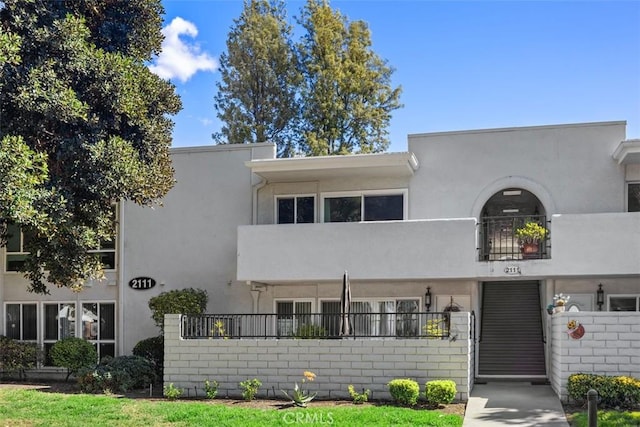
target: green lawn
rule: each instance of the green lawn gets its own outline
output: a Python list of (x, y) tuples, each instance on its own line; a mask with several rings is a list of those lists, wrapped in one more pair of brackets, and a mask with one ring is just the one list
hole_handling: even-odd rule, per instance
[(246, 427), (261, 426), (320, 425), (343, 426), (462, 426), (462, 417), (457, 415), (444, 415), (436, 411), (420, 410), (390, 406), (361, 406), (351, 405), (336, 407), (299, 408), (283, 410), (266, 410), (230, 407), (210, 401), (153, 401), (138, 399), (118, 398), (100, 395), (68, 394), (49, 393), (32, 390), (0, 389), (0, 425), (23, 426), (89, 426), (93, 427), (106, 426), (239, 426)]
[[(640, 426), (640, 412), (626, 412), (602, 410), (598, 412), (598, 427), (625, 427)], [(572, 426), (579, 427), (588, 427), (588, 412), (578, 412), (580, 413), (575, 413), (568, 417)]]

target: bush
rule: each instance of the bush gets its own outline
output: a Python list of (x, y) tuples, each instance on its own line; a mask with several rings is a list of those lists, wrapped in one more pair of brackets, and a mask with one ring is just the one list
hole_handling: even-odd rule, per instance
[(168, 384), (163, 387), (163, 392), (164, 396), (170, 400), (174, 400), (178, 398), (183, 394), (183, 390), (179, 388), (175, 387), (176, 386), (172, 383)]
[(209, 399), (213, 399), (217, 396), (218, 392), (218, 387), (219, 385), (217, 381), (215, 381), (205, 380), (204, 385), (206, 397)]
[(36, 344), (17, 341), (0, 335), (0, 371), (7, 373), (12, 373), (17, 372), (20, 380), (26, 379), (26, 370), (36, 367), (38, 352)]
[(118, 392), (122, 393), (132, 389), (145, 387), (154, 382), (156, 378), (153, 364), (146, 359), (138, 356), (121, 356), (114, 358), (104, 358), (99, 365), (92, 369), (83, 369), (78, 376), (78, 383), (82, 391), (87, 393), (112, 392)]
[(262, 384), (258, 379), (254, 378), (254, 379), (243, 381), (239, 383), (239, 384), (242, 389), (242, 398), (248, 401), (252, 401), (255, 397), (257, 393), (259, 388)]
[(76, 374), (83, 368), (94, 366), (97, 360), (97, 353), (94, 345), (84, 339), (72, 337), (68, 337), (57, 342), (52, 346), (50, 355), (55, 366), (58, 366), (67, 368), (66, 382), (71, 374)]
[(579, 403), (584, 404), (586, 401), (587, 392), (591, 389), (597, 390), (600, 400), (600, 404), (605, 407), (614, 408), (620, 407), (633, 408), (640, 402), (640, 380), (632, 377), (622, 376), (607, 376), (591, 374), (579, 374), (571, 374), (568, 379), (568, 393), (570, 398)]
[(133, 355), (145, 358), (153, 364), (156, 378), (157, 381), (161, 381), (163, 377), (164, 347), (164, 339), (162, 335), (145, 339), (138, 342), (133, 349)]
[(206, 309), (208, 298), (206, 291), (199, 289), (188, 288), (180, 290), (174, 290), (162, 293), (157, 296), (150, 299), (148, 305), (152, 312), (152, 318), (160, 329), (163, 330), (164, 324), (164, 318), (165, 314), (179, 314), (198, 315), (204, 313)]
[(319, 325), (311, 324), (303, 324), (299, 326), (294, 334), (294, 338), (326, 338), (327, 332), (325, 328)]
[(457, 391), (455, 382), (451, 380), (434, 380), (426, 383), (425, 388), (425, 395), (427, 402), (434, 405), (447, 404), (451, 403), (454, 399)]
[(412, 406), (416, 404), (419, 396), (419, 385), (416, 381), (409, 379), (394, 379), (388, 383), (389, 391), (395, 402), (407, 406)]
[(370, 395), (370, 389), (364, 390), (363, 389), (363, 393), (358, 393), (353, 385), (349, 385), (348, 387), (348, 391), (351, 398), (354, 404), (361, 404), (368, 401), (369, 393)]

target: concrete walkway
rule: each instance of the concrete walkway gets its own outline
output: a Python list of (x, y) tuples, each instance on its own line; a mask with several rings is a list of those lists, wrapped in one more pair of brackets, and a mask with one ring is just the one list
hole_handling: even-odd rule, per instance
[(466, 409), (463, 427), (514, 426), (568, 427), (569, 426), (559, 399), (549, 385), (533, 385), (529, 382), (510, 382), (490, 381), (486, 384), (476, 384), (471, 393)]

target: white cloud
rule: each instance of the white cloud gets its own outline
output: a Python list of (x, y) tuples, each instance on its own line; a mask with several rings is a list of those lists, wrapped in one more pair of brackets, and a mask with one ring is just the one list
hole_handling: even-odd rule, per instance
[(185, 41), (181, 36), (187, 36), (194, 40), (199, 32), (194, 24), (179, 17), (175, 17), (171, 23), (163, 28), (162, 32), (165, 37), (162, 46), (162, 51), (154, 63), (148, 67), (152, 72), (165, 79), (171, 79), (176, 78), (184, 83), (192, 77), (197, 71), (214, 71), (218, 65), (215, 59), (206, 52), (202, 52), (198, 44), (192, 41)]
[(202, 117), (198, 119), (203, 126), (207, 127), (212, 125), (213, 124), (213, 120), (209, 118), (206, 118)]

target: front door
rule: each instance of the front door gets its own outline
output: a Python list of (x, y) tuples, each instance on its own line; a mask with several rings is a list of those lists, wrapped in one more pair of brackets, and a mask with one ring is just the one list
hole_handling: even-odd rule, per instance
[(542, 325), (539, 282), (535, 281), (521, 282), (486, 282), (482, 284), (482, 310), (479, 346), (478, 376), (527, 376), (531, 377), (546, 376), (544, 343)]

